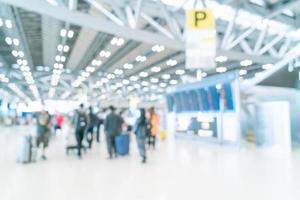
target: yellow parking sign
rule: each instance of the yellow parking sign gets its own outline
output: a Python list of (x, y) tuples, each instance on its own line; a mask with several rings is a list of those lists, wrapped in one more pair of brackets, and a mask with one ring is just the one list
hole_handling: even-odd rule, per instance
[(213, 13), (214, 12), (210, 9), (191, 9), (186, 11), (186, 25), (188, 29), (215, 29), (215, 19)]

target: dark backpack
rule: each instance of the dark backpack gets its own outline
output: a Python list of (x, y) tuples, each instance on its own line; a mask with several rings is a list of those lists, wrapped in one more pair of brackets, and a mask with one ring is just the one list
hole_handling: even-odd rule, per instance
[(86, 128), (88, 124), (88, 122), (87, 117), (85, 113), (78, 112), (77, 126), (78, 127), (76, 128), (81, 130)]

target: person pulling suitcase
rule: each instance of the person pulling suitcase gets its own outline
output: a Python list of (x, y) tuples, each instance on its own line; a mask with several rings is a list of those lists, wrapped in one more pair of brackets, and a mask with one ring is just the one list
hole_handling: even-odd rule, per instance
[(73, 124), (75, 125), (75, 132), (77, 144), (78, 154), (77, 154), (80, 159), (82, 155), (81, 153), (82, 147), (82, 143), (85, 133), (86, 133), (89, 122), (89, 119), (84, 109), (84, 105), (82, 104), (80, 104), (79, 108), (75, 113), (73, 120)]

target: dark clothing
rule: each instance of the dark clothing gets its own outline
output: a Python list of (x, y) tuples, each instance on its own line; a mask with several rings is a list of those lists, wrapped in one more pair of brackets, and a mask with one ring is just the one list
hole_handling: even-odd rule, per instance
[(81, 156), (82, 143), (84, 136), (85, 132), (82, 128), (81, 130), (80, 129), (76, 130), (76, 134), (75, 132), (76, 137), (78, 152), (78, 156)]
[(73, 119), (73, 123), (75, 127), (76, 130), (83, 130), (85, 131), (89, 124), (89, 118), (84, 111), (80, 110), (78, 110), (78, 112), (77, 110)]
[(91, 111), (88, 115), (89, 119), (89, 127), (93, 127), (97, 125), (97, 123), (99, 120), (97, 116), (92, 112)]
[(96, 133), (96, 139), (99, 144), (100, 141), (100, 128), (103, 123), (103, 120), (101, 119), (99, 119), (96, 128), (97, 126)]
[(106, 117), (104, 124), (104, 127), (106, 135), (112, 136), (116, 136), (120, 134), (122, 129), (123, 119), (118, 115), (113, 112)]
[(75, 127), (75, 133), (77, 142), (78, 154), (80, 156), (81, 156), (82, 142), (87, 129), (89, 123), (89, 119), (85, 112), (82, 110), (77, 110), (73, 119), (73, 123)]
[(93, 139), (94, 135), (94, 126), (95, 128), (98, 124), (99, 119), (98, 118), (93, 112), (91, 112), (88, 114), (89, 120), (89, 125), (88, 125), (86, 138), (89, 144), (89, 148), (93, 147), (92, 146)]
[(155, 148), (156, 138), (156, 136), (154, 135), (149, 135), (148, 138), (148, 145), (150, 148), (152, 144), (153, 148)]
[(140, 155), (145, 162), (146, 159), (146, 147), (145, 149), (147, 134), (147, 128), (148, 124), (147, 120), (143, 118), (138, 118), (134, 127), (134, 132), (136, 136), (137, 144)]
[(94, 128), (95, 127), (91, 126), (87, 129), (86, 138), (90, 149), (92, 146), (93, 138), (93, 134)]
[(122, 129), (123, 119), (118, 115), (113, 112), (111, 112), (106, 118), (104, 122), (104, 129), (105, 129), (107, 145), (109, 155), (112, 159), (113, 154), (117, 155), (116, 154), (115, 140), (115, 136), (116, 136), (120, 134)]
[(146, 139), (148, 131), (147, 127), (148, 125), (147, 121), (145, 120), (143, 120), (139, 118), (139, 120), (138, 118), (134, 127), (134, 132), (137, 138), (142, 139)]
[(115, 141), (115, 137), (113, 136), (108, 136), (107, 134), (106, 139), (107, 144), (107, 148), (109, 155), (109, 157), (111, 158), (114, 156), (112, 155), (117, 155)]
[(37, 114), (37, 146), (38, 146), (42, 143), (44, 148), (48, 146), (50, 134), (50, 131), (51, 117), (48, 112), (44, 111), (46, 112), (41, 112)]

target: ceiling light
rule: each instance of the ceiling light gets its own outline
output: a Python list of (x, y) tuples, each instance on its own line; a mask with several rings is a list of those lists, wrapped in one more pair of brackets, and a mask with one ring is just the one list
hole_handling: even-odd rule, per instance
[(7, 37), (6, 36), (5, 41), (8, 45), (12, 45), (13, 42), (12, 39), (13, 38)]
[(19, 46), (19, 44), (20, 44), (18, 39), (16, 38), (13, 39), (13, 43), (15, 46)]
[(202, 72), (201, 75), (203, 78), (206, 77), (207, 77), (207, 73), (206, 72)]
[(130, 79), (132, 81), (137, 81), (138, 79), (138, 77), (136, 76), (131, 76)]
[(59, 62), (61, 58), (58, 54), (57, 56), (56, 54), (55, 59), (58, 63)]
[(18, 53), (19, 57), (23, 58), (24, 56), (24, 52), (23, 51), (19, 51)]
[(111, 45), (120, 46), (122, 46), (124, 44), (125, 40), (123, 38), (119, 38), (115, 37), (111, 40), (110, 44), (111, 42)]
[(20, 67), (21, 66), (17, 64), (13, 64), (12, 67), (15, 69), (19, 69)]
[(130, 83), (130, 81), (126, 79), (125, 79), (121, 82), (125, 85), (131, 84)]
[(146, 81), (142, 81), (141, 84), (143, 86), (148, 86), (150, 84)]
[(121, 69), (117, 69), (113, 72), (117, 75), (119, 75), (123, 74), (123, 70)]
[(74, 31), (70, 30), (68, 32), (68, 37), (71, 38), (74, 36)]
[(115, 37), (110, 41), (111, 45), (116, 45), (118, 41), (118, 38)]
[(239, 72), (239, 75), (242, 76), (246, 75), (247, 74), (247, 70), (243, 69), (242, 68)]
[(151, 71), (156, 73), (161, 71), (161, 68), (157, 66), (155, 66), (151, 68)]
[(106, 58), (110, 57), (111, 53), (110, 51), (101, 50), (99, 54), (101, 58), (102, 57), (106, 57)]
[(65, 37), (67, 33), (67, 30), (65, 29), (61, 29), (60, 34), (61, 37)]
[(68, 45), (65, 45), (63, 48), (64, 53), (65, 52), (68, 52), (70, 48)]
[(17, 63), (18, 65), (22, 65), (23, 62), (22, 59), (17, 59)]
[(6, 21), (5, 19), (5, 24), (8, 29), (11, 29), (12, 27), (12, 21), (8, 19)]
[(86, 71), (92, 73), (95, 71), (95, 67), (88, 66), (87, 68), (86, 66)]
[(272, 68), (275, 66), (272, 64), (264, 64), (263, 66), (262, 64), (262, 69), (267, 70)]
[(27, 72), (23, 72), (23, 74), (26, 78), (27, 77), (33, 78), (31, 77), (32, 75), (33, 74), (29, 71)]
[(92, 62), (92, 65), (95, 65), (93, 66), (97, 65), (97, 60), (95, 58)]
[(27, 60), (23, 60), (22, 63), (24, 65), (28, 65), (28, 61)]
[(167, 66), (175, 66), (177, 63), (177, 61), (173, 59), (171, 59), (166, 62)]
[(14, 50), (13, 49), (12, 54), (15, 58), (16, 57), (18, 56), (18, 51)]
[(185, 74), (185, 70), (181, 69), (177, 69), (179, 70), (175, 70), (177, 71), (175, 72), (177, 75), (181, 75)]
[(124, 44), (125, 40), (123, 38), (119, 38), (117, 44), (117, 46), (122, 46)]
[(151, 78), (150, 81), (152, 83), (158, 83), (159, 81), (159, 79), (157, 78)]
[(60, 68), (59, 67), (59, 63), (54, 63), (53, 67), (56, 69)]
[(219, 63), (225, 62), (229, 59), (228, 58), (227, 56), (218, 56), (217, 58), (216, 56), (216, 60), (215, 58), (216, 62), (221, 62)]
[(157, 53), (164, 51), (165, 49), (166, 48), (162, 45), (155, 45), (152, 47), (152, 51), (155, 52), (159, 52)]
[(21, 68), (20, 68), (22, 72), (29, 72), (30, 71), (30, 67), (28, 66), (21, 66)]
[(223, 73), (227, 71), (227, 68), (225, 67), (221, 67), (223, 66), (219, 67), (216, 68), (216, 72), (221, 73)]
[(169, 74), (163, 74), (162, 76), (162, 80), (163, 79), (167, 80), (171, 78), (171, 75)]
[(65, 56), (61, 56), (60, 58), (61, 62), (65, 62), (66, 61), (66, 57)]
[(136, 61), (139, 62), (145, 62), (147, 60), (146, 56), (142, 56), (140, 55), (136, 57)]
[(176, 85), (178, 82), (179, 81), (172, 79), (174, 80), (170, 80), (170, 84), (172, 85)]
[(57, 49), (58, 51), (62, 51), (63, 49), (63, 45), (59, 44), (57, 47)]
[(139, 76), (144, 77), (144, 78), (148, 76), (148, 73), (146, 72), (141, 72), (140, 71)]
[(249, 66), (253, 64), (253, 62), (254, 61), (250, 60), (247, 59), (242, 61), (241, 60), (240, 65), (245, 67)]
[(97, 60), (96, 65), (99, 66), (103, 63), (102, 62), (101, 60)]
[(135, 85), (134, 83), (134, 88), (138, 89), (142, 87), (137, 83)]
[(109, 79), (114, 79), (115, 77), (115, 75), (113, 74), (108, 74), (107, 77)]
[(37, 71), (43, 71), (44, 69), (44, 67), (42, 66), (37, 66)]
[(133, 68), (133, 64), (132, 64), (127, 63), (123, 65), (123, 68), (126, 69), (132, 69)]
[(81, 74), (82, 76), (87, 78), (88, 76), (89, 78), (90, 74), (89, 72), (82, 71), (84, 72), (81, 72)]
[(50, 71), (50, 67), (46, 66), (45, 65), (44, 69), (47, 73), (48, 72)]

